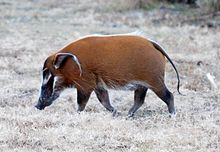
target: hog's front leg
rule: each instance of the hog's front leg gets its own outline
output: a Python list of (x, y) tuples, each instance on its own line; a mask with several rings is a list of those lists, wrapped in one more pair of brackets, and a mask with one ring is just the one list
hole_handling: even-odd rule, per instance
[(107, 90), (103, 88), (99, 88), (99, 87), (95, 89), (95, 93), (98, 99), (103, 106), (109, 111), (113, 113), (113, 115), (114, 117), (117, 111), (111, 104), (109, 99), (109, 95)]
[(77, 111), (79, 112), (84, 110), (86, 105), (88, 101), (92, 91), (89, 91), (85, 92), (80, 90), (77, 90), (77, 101), (78, 107)]

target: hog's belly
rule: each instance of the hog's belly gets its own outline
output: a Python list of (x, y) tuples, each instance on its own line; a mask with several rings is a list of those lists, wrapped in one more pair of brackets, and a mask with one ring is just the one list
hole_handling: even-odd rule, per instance
[(124, 90), (128, 90), (132, 91), (137, 89), (139, 86), (140, 88), (140, 86), (149, 88), (150, 87), (149, 84), (148, 84), (145, 82), (136, 80), (130, 81), (126, 83), (121, 84), (119, 83), (109, 82), (111, 83), (107, 82), (108, 83), (104, 82), (101, 78), (97, 85), (98, 87), (106, 89)]

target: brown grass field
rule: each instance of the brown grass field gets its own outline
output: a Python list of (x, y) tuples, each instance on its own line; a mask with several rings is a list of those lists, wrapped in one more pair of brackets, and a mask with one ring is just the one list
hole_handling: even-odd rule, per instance
[[(0, 121), (0, 151), (40, 151), (103, 152), (146, 152), (150, 151), (155, 152), (180, 152), (184, 151), (189, 152), (220, 152), (220, 146), (220, 67), (220, 26), (210, 28), (196, 24), (181, 24), (181, 19), (177, 12), (163, 8), (150, 11), (138, 9), (130, 9), (130, 0), (124, 5), (113, 0), (106, 2), (99, 0), (60, 0), (26, 0), (12, 1), (0, 0)], [(145, 32), (160, 43), (165, 48), (177, 67), (181, 76), (181, 90), (186, 96), (179, 95), (176, 90), (177, 78), (169, 62), (166, 67), (166, 83), (168, 87), (174, 94), (177, 113), (176, 118), (169, 118), (166, 105), (151, 91), (148, 92), (145, 102), (133, 118), (126, 118), (127, 113), (133, 102), (133, 91), (110, 91), (111, 102), (116, 107), (120, 114), (114, 118), (99, 102), (93, 93), (85, 111), (79, 114), (76, 111), (76, 89), (67, 89), (54, 104), (42, 111), (37, 110), (34, 106), (37, 102), (41, 79), (41, 70), (44, 61), (49, 54), (54, 52), (68, 43), (82, 36), (98, 33), (104, 34), (129, 33), (137, 30)], [(213, 87), (207, 77), (208, 72), (214, 77), (217, 88)], [(122, 10), (114, 8), (120, 8), (124, 6)]]

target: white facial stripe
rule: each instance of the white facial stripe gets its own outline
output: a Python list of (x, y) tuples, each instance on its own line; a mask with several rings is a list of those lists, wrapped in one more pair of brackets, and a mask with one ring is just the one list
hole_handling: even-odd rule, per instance
[(43, 84), (42, 82), (43, 85), (47, 84), (47, 83), (51, 77), (52, 76), (49, 72), (49, 75), (47, 77), (46, 75), (44, 79), (43, 77)]
[(58, 82), (60, 78), (57, 76), (54, 77), (53, 87), (53, 91), (55, 87), (57, 82)]
[(46, 68), (42, 70), (44, 71), (43, 72), (49, 69)]

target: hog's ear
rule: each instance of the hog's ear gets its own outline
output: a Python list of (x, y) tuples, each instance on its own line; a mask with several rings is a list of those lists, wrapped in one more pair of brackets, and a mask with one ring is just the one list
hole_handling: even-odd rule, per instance
[(55, 68), (56, 69), (61, 68), (64, 64), (66, 61), (68, 57), (72, 58), (73, 61), (78, 65), (80, 73), (80, 77), (82, 73), (82, 71), (81, 66), (79, 61), (77, 57), (74, 55), (70, 53), (57, 53), (54, 60), (54, 64), (53, 64)]
[(57, 54), (56, 54), (53, 64), (54, 68), (57, 69), (61, 68), (64, 64), (67, 59), (68, 55), (59, 53)]

